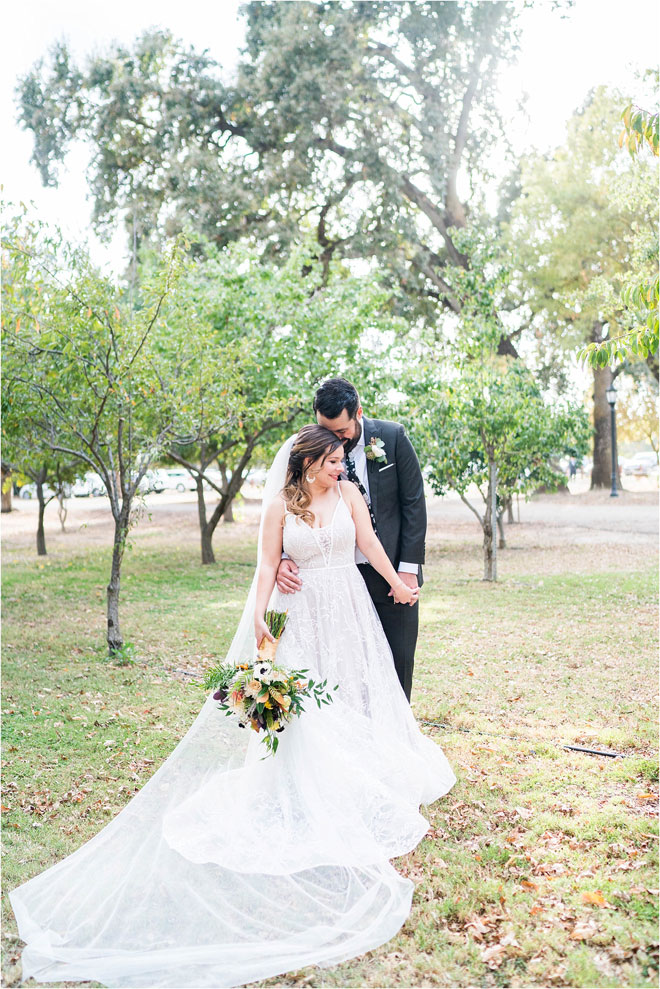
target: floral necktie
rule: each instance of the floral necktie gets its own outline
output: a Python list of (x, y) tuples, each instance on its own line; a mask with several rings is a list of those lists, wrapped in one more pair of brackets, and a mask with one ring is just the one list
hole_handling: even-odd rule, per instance
[(351, 456), (347, 455), (345, 460), (346, 464), (346, 471), (348, 479), (356, 485), (363, 497), (367, 505), (373, 528), (376, 535), (378, 536), (378, 532), (374, 514), (373, 514), (367, 491), (357, 475), (354, 462)]

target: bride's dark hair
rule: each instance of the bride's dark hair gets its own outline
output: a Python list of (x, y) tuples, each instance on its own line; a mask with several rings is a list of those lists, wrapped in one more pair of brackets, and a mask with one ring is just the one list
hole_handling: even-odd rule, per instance
[(310, 525), (313, 525), (315, 517), (308, 507), (311, 501), (311, 496), (305, 485), (305, 478), (311, 464), (323, 457), (323, 461), (343, 443), (334, 433), (324, 427), (312, 424), (302, 427), (299, 431), (289, 457), (285, 485), (281, 491), (288, 510), (292, 514), (297, 515)]

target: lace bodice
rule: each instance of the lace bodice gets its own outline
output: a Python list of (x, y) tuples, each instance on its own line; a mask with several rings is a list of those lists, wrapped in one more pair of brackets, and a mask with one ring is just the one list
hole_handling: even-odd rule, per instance
[(302, 570), (346, 566), (354, 564), (356, 535), (354, 523), (349, 509), (341, 494), (341, 490), (338, 485), (339, 498), (330, 524), (319, 528), (312, 528), (299, 517), (286, 512), (284, 522), (283, 545), (284, 550)]

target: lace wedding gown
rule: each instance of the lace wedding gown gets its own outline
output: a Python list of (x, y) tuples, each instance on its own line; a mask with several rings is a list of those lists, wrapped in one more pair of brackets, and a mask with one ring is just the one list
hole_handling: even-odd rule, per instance
[(277, 755), (267, 758), (260, 737), (219, 713), (210, 695), (192, 727), (163, 766), (107, 827), (67, 858), (13, 891), (10, 897), (24, 942), (23, 977), (41, 981), (96, 980), (110, 987), (232, 987), (313, 964), (332, 965), (382, 944), (393, 936), (409, 914), (413, 887), (387, 860), (412, 850), (428, 829), (418, 807), (449, 791), (456, 779), (440, 748), (420, 733), (397, 678), (387, 640), (354, 559), (355, 531), (348, 507), (340, 495), (331, 524), (315, 530), (287, 512), (283, 547), (300, 568), (303, 589), (294, 595), (274, 595), (270, 606), (290, 613), (277, 655), (278, 665), (310, 669), (310, 675), (339, 684), (332, 704), (319, 709), (314, 702), (280, 734)]

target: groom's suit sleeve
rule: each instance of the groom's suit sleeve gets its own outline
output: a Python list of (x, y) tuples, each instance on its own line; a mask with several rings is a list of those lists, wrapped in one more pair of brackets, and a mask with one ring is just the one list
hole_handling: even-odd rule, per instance
[(399, 426), (397, 432), (395, 460), (396, 464), (401, 522), (400, 549), (400, 560), (420, 564), (425, 561), (425, 542), (427, 523), (426, 507), (422, 474), (418, 459), (412, 445), (405, 432), (403, 426)]

